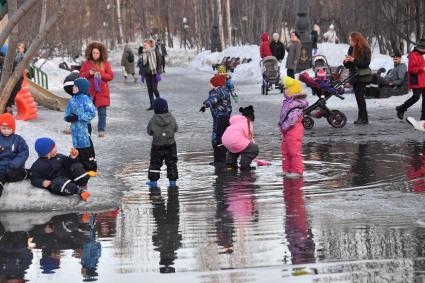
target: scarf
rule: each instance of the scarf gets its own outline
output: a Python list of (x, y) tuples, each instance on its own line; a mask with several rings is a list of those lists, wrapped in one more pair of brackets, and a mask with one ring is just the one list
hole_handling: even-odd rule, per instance
[(152, 74), (156, 74), (157, 72), (157, 65), (156, 60), (155, 47), (151, 47), (153, 48), (145, 49), (143, 51), (143, 63), (144, 65), (149, 64)]

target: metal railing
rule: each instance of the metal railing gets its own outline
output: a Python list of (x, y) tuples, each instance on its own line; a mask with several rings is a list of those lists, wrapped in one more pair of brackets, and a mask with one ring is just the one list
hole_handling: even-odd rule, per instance
[(31, 66), (27, 74), (27, 78), (32, 80), (32, 81), (46, 89), (48, 89), (48, 77), (46, 73), (44, 72), (39, 68), (35, 66)]

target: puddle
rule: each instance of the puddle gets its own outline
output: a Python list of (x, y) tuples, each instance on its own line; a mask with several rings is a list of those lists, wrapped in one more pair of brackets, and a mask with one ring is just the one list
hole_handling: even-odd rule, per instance
[[(179, 191), (168, 190), (164, 171), (160, 183), (161, 190), (149, 191), (145, 185), (148, 165), (147, 161), (135, 161), (120, 171), (117, 177), (131, 188), (122, 199), (120, 210), (94, 214), (71, 214), (28, 218), (4, 214), (0, 215), (0, 282), (8, 282), (6, 278), (22, 278), (36, 282), (80, 282), (84, 280), (140, 282), (140, 277), (148, 281), (181, 282), (318, 282), (407, 282), (424, 280), (425, 262), (425, 193), (425, 146), (421, 144), (388, 145), (375, 143), (361, 144), (340, 143), (336, 144), (308, 144), (304, 145), (305, 178), (294, 180), (283, 178), (280, 173), (281, 158), (277, 152), (262, 152), (260, 158), (271, 162), (271, 166), (261, 167), (250, 173), (227, 171), (216, 172), (208, 163), (213, 158), (209, 152), (194, 152), (179, 154)], [(174, 273), (167, 277), (161, 273)]]

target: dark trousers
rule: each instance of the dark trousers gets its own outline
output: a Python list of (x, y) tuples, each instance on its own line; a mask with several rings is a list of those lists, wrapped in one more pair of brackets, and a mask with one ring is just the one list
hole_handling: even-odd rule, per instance
[(177, 163), (178, 161), (176, 144), (175, 143), (171, 145), (152, 145), (151, 150), (150, 167), (149, 165), (148, 179), (151, 181), (157, 181), (160, 177), (160, 171), (163, 164), (164, 160), (167, 167), (167, 177), (170, 181), (174, 181), (178, 179), (178, 174)]
[(162, 63), (161, 61), (162, 67), (162, 71), (165, 72), (165, 56), (162, 56)]
[(241, 170), (248, 169), (250, 169), (250, 166), (253, 159), (257, 157), (259, 150), (258, 146), (254, 143), (250, 143), (242, 152), (236, 153), (228, 152), (227, 157), (226, 164), (231, 166), (235, 168), (237, 168), (237, 161), (239, 156), (241, 156), (240, 165)]
[(6, 105), (8, 107), (10, 107), (15, 104), (15, 99), (17, 95), (17, 93), (21, 90), (22, 86), (23, 78), (24, 80), (23, 75), (17, 82), (14, 87), (12, 91), (10, 96)]
[[(28, 175), (29, 173), (30, 172), (23, 168), (19, 169), (12, 169), (4, 173), (0, 173), (0, 187), (7, 183), (18, 182), (30, 177)], [(0, 194), (1, 196), (1, 191)]]
[(74, 162), (70, 167), (68, 171), (68, 176), (60, 176), (53, 179), (50, 187), (48, 188), (50, 192), (55, 194), (67, 196), (66, 195), (80, 194), (83, 190), (79, 187), (86, 186), (90, 178), (87, 174), (87, 172), (84, 168), (83, 164), (79, 162)]
[(227, 115), (220, 115), (222, 116), (215, 117), (213, 123), (212, 144), (212, 145), (214, 152), (214, 163), (216, 164), (223, 163), (223, 165), (226, 161), (227, 150), (222, 144), (222, 139), (221, 141), (222, 136), (229, 125), (229, 116)]
[(421, 116), (420, 120), (425, 120), (425, 88), (416, 88), (418, 89), (413, 89), (413, 95), (406, 101), (401, 105), (401, 109), (403, 112), (407, 111), (407, 109), (417, 102), (420, 98), (422, 95), (422, 105)]
[(365, 121), (363, 122), (368, 122), (368, 116), (366, 102), (365, 98), (366, 88), (366, 84), (367, 83), (358, 81), (353, 86), (353, 88), (358, 108), (358, 120)]
[(287, 76), (288, 76), (295, 79), (295, 70), (293, 69), (287, 69)]
[(77, 148), (78, 152), (79, 152), (78, 159), (83, 165), (86, 171), (97, 171), (97, 163), (95, 155), (95, 151), (91, 138), (90, 139), (90, 147), (84, 148)]
[(146, 74), (145, 77), (146, 84), (147, 86), (150, 103), (151, 107), (153, 104), (154, 96), (154, 94), (156, 98), (160, 96), (158, 89), (158, 82), (155, 75)]

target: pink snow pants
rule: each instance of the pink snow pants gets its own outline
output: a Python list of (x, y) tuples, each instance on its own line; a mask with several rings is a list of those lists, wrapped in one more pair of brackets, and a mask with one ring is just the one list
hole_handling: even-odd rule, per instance
[(302, 116), (288, 131), (282, 133), (281, 149), (282, 155), (282, 171), (289, 173), (297, 173), (302, 175), (304, 170), (302, 155), (302, 140), (304, 133), (304, 128), (302, 124)]

